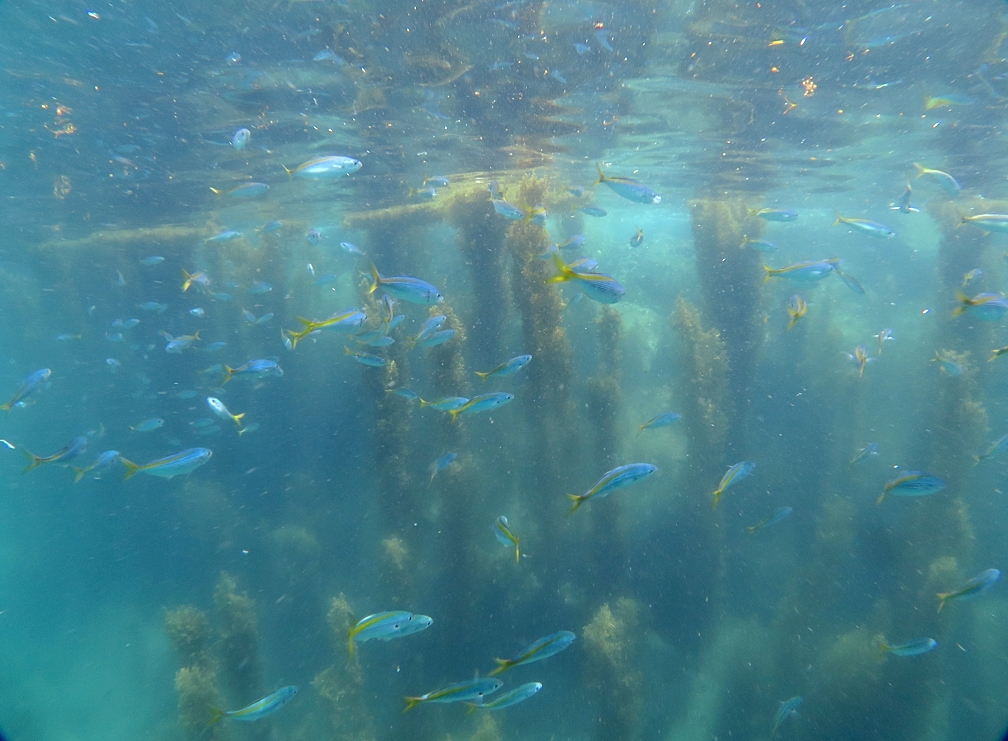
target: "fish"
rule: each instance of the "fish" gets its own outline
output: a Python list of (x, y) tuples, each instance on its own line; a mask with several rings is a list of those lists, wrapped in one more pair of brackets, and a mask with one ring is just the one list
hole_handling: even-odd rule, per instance
[(423, 185), (432, 185), (438, 187), (449, 187), (449, 179), (444, 176), (436, 175), (434, 176), (429, 176), (424, 178)]
[(287, 335), (292, 340), (292, 349), (296, 348), (297, 343), (302, 339), (315, 332), (327, 328), (349, 330), (356, 329), (363, 325), (367, 318), (366, 313), (354, 308), (335, 315), (327, 319), (318, 321), (309, 320), (302, 317), (296, 317), (303, 326), (301, 331), (288, 330)]
[[(382, 334), (383, 336), (373, 337), (366, 340), (360, 337), (354, 339), (361, 344), (373, 347), (385, 347), (394, 344), (395, 338)], [(380, 332), (383, 330), (375, 330)], [(453, 329), (451, 332), (454, 333)]]
[(416, 336), (411, 339), (411, 343), (416, 344), (426, 339), (439, 330), (440, 328), (447, 319), (446, 315), (436, 315), (429, 318), (423, 322)]
[(431, 334), (427, 337), (414, 344), (424, 347), (433, 347), (443, 344), (456, 335), (456, 329), (440, 330)]
[(283, 226), (283, 222), (279, 220), (272, 220), (264, 225), (264, 226), (258, 229), (259, 233), (266, 234), (274, 233), (280, 230)]
[(937, 648), (938, 642), (931, 638), (923, 638), (899, 644), (889, 645), (882, 639), (879, 640), (879, 647), (885, 653), (890, 653), (897, 656), (906, 657), (911, 657), (921, 655), (929, 652)]
[(759, 217), (767, 221), (778, 222), (788, 222), (795, 221), (799, 215), (796, 210), (788, 209), (762, 208), (760, 209), (747, 208), (748, 216), (754, 216)]
[(681, 419), (682, 415), (674, 412), (665, 412), (653, 417), (639, 426), (638, 437), (645, 429), (658, 428), (667, 426)]
[(406, 611), (387, 611), (367, 616), (359, 621), (348, 630), (348, 650), (351, 657), (355, 655), (356, 644), (365, 642), (372, 639), (387, 640), (412, 634), (428, 628), (434, 622), (431, 618)]
[(203, 352), (216, 352), (226, 347), (227, 343), (223, 341), (216, 341), (206, 345), (202, 348)]
[(152, 302), (146, 302), (138, 305), (138, 308), (148, 312), (157, 313), (164, 313), (167, 309), (169, 305), (161, 303), (150, 301)]
[(491, 710), (497, 710), (513, 706), (530, 698), (540, 691), (543, 685), (539, 682), (529, 682), (521, 685), (503, 694), (488, 702), (474, 703), (467, 703), (470, 712), (480, 709)]
[(144, 266), (155, 266), (160, 264), (164, 262), (165, 258), (161, 256), (155, 256), (149, 256), (141, 259), (140, 264)]
[(353, 356), (356, 361), (361, 364), (373, 367), (384, 367), (386, 364), (386, 360), (379, 356), (359, 351), (355, 351), (344, 345), (344, 354)]
[(228, 419), (236, 423), (239, 429), (242, 427), (241, 420), (247, 413), (232, 414), (221, 400), (215, 397), (207, 397), (206, 401), (211, 410), (221, 419)]
[(574, 501), (569, 513), (575, 512), (583, 504), (594, 497), (601, 498), (616, 490), (628, 486), (651, 476), (657, 471), (657, 467), (647, 463), (632, 463), (620, 466), (607, 472), (585, 493), (580, 495), (568, 494), (568, 498)]
[(579, 199), (585, 196), (586, 188), (582, 186), (566, 186), (565, 191), (570, 194), (574, 197)]
[(575, 42), (574, 46), (577, 53), (582, 56), (586, 53), (591, 50), (590, 46), (586, 44), (578, 42)]
[(867, 354), (867, 349), (864, 344), (860, 344), (855, 349), (853, 354), (848, 354), (848, 357), (853, 361), (857, 363), (859, 372), (859, 377), (863, 377), (863, 375), (866, 365), (874, 360), (873, 358), (869, 358)]
[(215, 707), (210, 708), (211, 718), (207, 726), (211, 726), (225, 718), (229, 718), (235, 720), (252, 722), (268, 716), (274, 713), (289, 702), (296, 694), (299, 689), (295, 686), (287, 686), (281, 688), (253, 703), (239, 710), (225, 711)]
[(849, 462), (848, 466), (849, 468), (860, 461), (870, 456), (877, 456), (879, 446), (877, 442), (872, 442), (857, 451)]
[(307, 241), (313, 246), (317, 246), (322, 239), (322, 233), (317, 229), (311, 228), (313, 229), (309, 229), (305, 236)]
[(945, 482), (939, 478), (923, 471), (907, 471), (884, 485), (883, 491), (875, 504), (880, 505), (888, 494), (913, 497), (928, 496), (941, 492), (946, 486)]
[(238, 433), (240, 437), (246, 433), (257, 431), (260, 427), (260, 424), (258, 422), (254, 422), (239, 429)]
[(480, 701), (485, 696), (496, 692), (503, 684), (500, 680), (487, 678), (477, 678), (450, 685), (426, 694), (412, 697), (408, 696), (404, 698), (406, 705), (402, 712), (406, 712), (421, 704), (428, 703), (443, 703), (464, 702), (473, 700)]
[(130, 427), (131, 431), (136, 432), (149, 432), (161, 428), (164, 424), (164, 419), (155, 417), (156, 418), (151, 418), (144, 421), (135, 426)]
[(83, 468), (72, 467), (75, 472), (74, 483), (78, 483), (82, 478), (93, 471), (103, 468), (113, 463), (119, 459), (120, 453), (114, 450), (109, 450), (101, 453), (92, 464)]
[(579, 249), (586, 243), (586, 237), (581, 234), (575, 234), (570, 237), (561, 244), (556, 245), (557, 249)]
[(215, 243), (231, 241), (243, 237), (240, 232), (233, 230), (224, 230), (211, 237), (207, 238), (204, 242), (209, 243)]
[(631, 237), (629, 243), (631, 247), (638, 247), (643, 243), (644, 239), (644, 233), (642, 229), (638, 228), (637, 232)]
[(313, 281), (311, 285), (314, 287), (320, 287), (327, 286), (333, 284), (337, 280), (337, 276), (334, 274), (326, 274)]
[(48, 385), (52, 372), (50, 368), (42, 368), (33, 372), (22, 381), (19, 387), (11, 398), (7, 403), (0, 405), (0, 409), (10, 411), (14, 406), (21, 407), (26, 406), (26, 401)]
[(498, 541), (504, 545), (509, 547), (513, 546), (514, 548), (516, 563), (520, 562), (520, 538), (511, 529), (507, 517), (501, 514), (496, 520), (494, 524), (494, 534)]
[(797, 715), (797, 709), (803, 701), (803, 697), (799, 696), (794, 696), (780, 703), (773, 719), (771, 731), (771, 739), (775, 736), (777, 731), (782, 723), (788, 718)]
[(895, 231), (883, 224), (865, 219), (853, 217), (845, 217), (836, 212), (835, 217), (834, 226), (843, 224), (851, 227), (856, 230), (871, 236), (881, 238), (891, 238), (896, 235)]
[(339, 243), (341, 247), (346, 253), (361, 256), (365, 255), (361, 250), (352, 243), (344, 241)]
[(742, 244), (739, 246), (744, 248), (744, 247), (748, 246), (762, 253), (769, 253), (777, 251), (778, 247), (775, 243), (762, 239), (751, 239), (746, 235), (744, 235)]
[(625, 294), (625, 289), (613, 277), (600, 273), (579, 272), (567, 265), (557, 252), (552, 254), (559, 274), (547, 280), (547, 283), (554, 283), (571, 281), (591, 299), (600, 303), (611, 304), (619, 302)]
[(962, 287), (965, 287), (978, 280), (983, 276), (983, 271), (977, 267), (965, 273), (963, 277)]
[(312, 61), (318, 62), (323, 61), (333, 61), (341, 65), (346, 63), (346, 61), (331, 50), (325, 48), (314, 56)]
[(657, 204), (661, 203), (661, 197), (653, 189), (634, 179), (623, 177), (609, 177), (604, 174), (599, 164), (596, 163), (598, 178), (593, 185), (604, 184), (620, 196), (635, 203), (648, 204)]
[(465, 397), (446, 397), (433, 401), (426, 401), (418, 396), (419, 404), (420, 408), (430, 407), (436, 410), (448, 413), (460, 409), (468, 403), (469, 399)]
[(165, 348), (166, 353), (179, 354), (184, 350), (190, 348), (195, 341), (200, 341), (199, 330), (190, 335), (183, 335), (170, 339)]
[(568, 648), (576, 640), (576, 635), (570, 631), (562, 630), (539, 639), (525, 649), (513, 659), (495, 659), (497, 666), (488, 676), (495, 676), (515, 666), (531, 663), (550, 657)]
[(312, 158), (292, 169), (284, 168), (290, 177), (296, 177), (304, 179), (331, 179), (352, 175), (361, 169), (362, 163), (358, 160), (347, 156), (337, 155), (330, 155)]
[(88, 440), (86, 436), (79, 436), (74, 438), (66, 445), (54, 454), (47, 456), (39, 456), (34, 454), (22, 447), (20, 451), (31, 460), (23, 470), (24, 474), (44, 464), (71, 460), (85, 451), (87, 446)]
[(966, 106), (975, 104), (976, 101), (965, 96), (954, 94), (948, 94), (940, 96), (927, 96), (925, 99), (925, 110), (931, 110), (941, 107), (950, 107), (960, 105)]
[(904, 214), (911, 213), (916, 213), (920, 210), (910, 204), (910, 200), (912, 193), (911, 184), (907, 182), (905, 190), (893, 203), (889, 204), (889, 209), (899, 211)]
[(483, 394), (472, 398), (459, 408), (446, 410), (451, 416), (451, 421), (455, 422), (460, 414), (472, 414), (490, 410), (497, 408), (508, 403), (514, 399), (513, 394), (502, 392), (491, 392), (493, 393)]
[(594, 36), (601, 46), (606, 50), (610, 52), (615, 51), (609, 41), (608, 32), (600, 28), (594, 32)]
[(200, 307), (196, 307), (187, 312), (191, 315), (196, 317), (201, 318), (205, 316), (205, 310)]
[(264, 294), (272, 291), (272, 285), (264, 281), (256, 280), (251, 287), (247, 289), (247, 293), (256, 295), (257, 294)]
[(554, 69), (550, 72), (550, 76), (557, 80), (559, 82), (563, 84), (567, 84), (567, 80), (559, 70)]
[(380, 286), (385, 292), (398, 299), (417, 304), (429, 305), (443, 302), (443, 296), (433, 285), (417, 278), (409, 277), (384, 277), (380, 275), (375, 266), (371, 264), (371, 272), (373, 281), (368, 291), (369, 296)]
[(1001, 293), (981, 293), (971, 298), (959, 289), (956, 293), (959, 304), (952, 312), (953, 317), (959, 316), (967, 310), (981, 321), (998, 321), (1008, 312), (1008, 297)]
[(713, 500), (712, 509), (716, 509), (721, 497), (728, 488), (750, 475), (755, 470), (755, 463), (748, 461), (742, 461), (731, 466), (724, 475), (719, 483), (718, 487), (713, 493)]
[(1008, 448), (1008, 434), (1005, 434), (991, 444), (984, 453), (977, 455), (973, 455), (976, 465), (980, 462), (1003, 452)]
[[(209, 283), (209, 277), (202, 271), (198, 271), (192, 274), (190, 274), (183, 269), (182, 273), (184, 277), (184, 281), (182, 285), (182, 292), (186, 292), (194, 284), (204, 289)], [(142, 308), (150, 304), (146, 304), (141, 307)], [(161, 313), (162, 310), (157, 313)]]
[(917, 163), (912, 163), (917, 170), (917, 178), (927, 176), (934, 180), (944, 189), (952, 195), (958, 195), (962, 189), (960, 184), (953, 176), (948, 173), (943, 171), (925, 167)]
[(986, 592), (998, 582), (1002, 572), (994, 568), (986, 570), (959, 586), (947, 592), (937, 594), (939, 600), (938, 613), (942, 610), (947, 601), (962, 601), (975, 598)]
[(117, 319), (112, 322), (112, 326), (118, 328), (129, 329), (133, 328), (139, 324), (141, 320), (134, 318), (132, 318), (127, 320)]
[(74, 334), (65, 333), (59, 335), (55, 338), (57, 341), (64, 342), (72, 340), (77, 340), (82, 339), (83, 335), (79, 334), (74, 335)]
[(600, 218), (607, 216), (607, 211), (600, 207), (590, 205), (586, 205), (578, 209), (582, 212), (587, 215)]
[(942, 371), (952, 377), (960, 377), (965, 371), (965, 367), (948, 351), (935, 351), (935, 357), (931, 359), (931, 362), (937, 362)]
[(259, 182), (247, 182), (229, 190), (222, 190), (211, 187), (210, 189), (214, 194), (237, 198), (248, 198), (257, 197), (264, 194), (269, 190), (270, 186), (267, 184)]
[(431, 474), (429, 483), (432, 483), (436, 475), (443, 470), (457, 459), (457, 453), (453, 452), (447, 452), (433, 461), (429, 467)]
[(419, 396), (411, 389), (404, 387), (400, 387), (398, 388), (392, 388), (386, 389), (386, 393), (392, 393), (405, 399), (412, 401), (419, 399)]
[(492, 199), (491, 202), (496, 212), (500, 215), (510, 220), (517, 221), (521, 221), (525, 219), (526, 214), (520, 208), (501, 199)]
[(532, 355), (520, 355), (504, 362), (489, 371), (484, 372), (476, 371), (476, 375), (480, 378), (483, 384), (490, 378), (497, 377), (503, 377), (512, 375), (528, 364), (532, 359)]
[(748, 526), (748, 530), (750, 534), (754, 534), (759, 531), (767, 527), (777, 524), (791, 515), (793, 511), (791, 507), (787, 506), (780, 508), (772, 514), (768, 516), (754, 526)]
[(788, 331), (792, 330), (799, 320), (806, 315), (808, 307), (807, 303), (801, 295), (796, 294), (791, 296), (787, 303), (786, 309), (791, 318), (787, 327)]
[(222, 370), (224, 375), (220, 385), (222, 385), (226, 383), (234, 377), (246, 377), (260, 379), (270, 377), (283, 377), (283, 371), (276, 361), (268, 359), (258, 359), (254, 360), (250, 360), (238, 367), (234, 368), (224, 365)]
[(1008, 353), (1008, 345), (1003, 347), (993, 349), (991, 356), (987, 361), (990, 362), (1003, 355)]
[(824, 279), (837, 270), (840, 261), (834, 257), (824, 260), (799, 262), (777, 269), (763, 265), (765, 273), (764, 283), (775, 277), (783, 278), (794, 282), (811, 283)]
[(1008, 214), (985, 213), (971, 216), (961, 214), (959, 225), (966, 224), (971, 224), (986, 232), (995, 232), (1004, 233), (1008, 232)]
[(137, 473), (146, 473), (158, 477), (170, 479), (177, 475), (190, 473), (210, 460), (212, 453), (211, 449), (197, 447), (184, 450), (174, 454), (139, 465), (132, 462), (120, 456), (120, 460), (127, 470), (123, 480), (129, 479)]
[(245, 148), (251, 139), (251, 131), (247, 128), (238, 128), (235, 132), (231, 140), (231, 144), (235, 150), (241, 150)]
[(416, 190), (410, 187), (408, 197), (416, 196), (422, 200), (433, 200), (437, 195), (436, 189), (432, 187), (429, 187)]
[(884, 328), (877, 334), (872, 336), (877, 340), (879, 348), (879, 355), (881, 355), (884, 343), (888, 341), (894, 341), (893, 332), (892, 328)]

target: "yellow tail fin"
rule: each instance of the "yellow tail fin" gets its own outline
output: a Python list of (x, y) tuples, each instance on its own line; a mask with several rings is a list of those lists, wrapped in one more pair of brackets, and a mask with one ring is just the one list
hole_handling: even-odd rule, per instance
[(944, 605), (947, 599), (951, 598), (951, 593), (938, 593), (937, 595), (940, 601), (937, 612), (941, 612)]
[(246, 413), (239, 413), (241, 414), (232, 415), (232, 417), (235, 422), (238, 426), (240, 428), (241, 428), (241, 424), (240, 420), (244, 417), (245, 417)]
[(774, 269), (771, 268), (764, 264), (762, 266), (765, 272), (764, 280), (763, 282), (764, 284), (774, 277)]
[(44, 461), (44, 459), (22, 448), (22, 453), (30, 459), (30, 463), (23, 469), (23, 473), (26, 473), (40, 466)]
[(604, 174), (598, 162), (596, 162), (596, 166), (598, 174), (598, 178), (593, 185), (597, 185), (603, 183), (606, 179)]
[(228, 382), (232, 378), (234, 373), (234, 369), (224, 364), (224, 376), (221, 382), (221, 386)]
[(182, 291), (183, 293), (187, 291), (191, 285), (192, 281), (192, 276), (186, 270), (182, 269), (181, 271), (184, 277), (184, 281), (182, 287)]
[(494, 670), (490, 672), (487, 676), (495, 676), (505, 671), (511, 667), (513, 663), (511, 660), (495, 658), (495, 662), (499, 665)]
[(352, 659), (355, 655), (355, 635), (354, 628), (353, 626), (349, 629), (348, 638), (348, 645), (349, 655)]
[(77, 483), (85, 476), (89, 469), (85, 468), (72, 467), (75, 473), (75, 475), (73, 483)]
[(224, 191), (211, 187), (210, 186), (210, 190), (215, 194), (217, 195), (221, 195), (225, 192)]
[(482, 383), (485, 383), (487, 379), (491, 374), (493, 372), (483, 372), (475, 371), (476, 375), (480, 377)]
[(214, 706), (210, 706), (210, 711), (211, 717), (207, 725), (212, 726), (218, 722), (226, 716), (226, 712), (221, 709)]
[(582, 505), (585, 499), (582, 495), (567, 494), (568, 498), (574, 502), (568, 514), (572, 514)]
[(370, 270), (372, 278), (372, 283), (368, 291), (368, 295), (372, 294), (378, 287), (381, 282), (381, 277), (375, 265), (372, 263), (370, 266)]
[(140, 470), (140, 466), (120, 456), (120, 461), (127, 470), (123, 480), (126, 480), (130, 478), (134, 475)]
[(720, 489), (713, 492), (713, 497), (714, 497), (712, 505), (712, 510), (716, 510), (719, 503), (720, 499), (724, 492), (724, 490)]
[(419, 704), (423, 702), (423, 698), (419, 697), (404, 697), (404, 699), (407, 704), (402, 712), (405, 713), (412, 709)]
[(842, 224), (844, 221), (844, 217), (841, 216), (839, 212), (835, 212), (835, 221), (833, 222), (833, 226)]

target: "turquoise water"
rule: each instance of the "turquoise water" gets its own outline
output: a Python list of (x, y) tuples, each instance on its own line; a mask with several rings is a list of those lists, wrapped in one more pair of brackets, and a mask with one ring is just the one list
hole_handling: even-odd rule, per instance
[[(1000, 582), (970, 600), (939, 600), (985, 570), (1005, 568), (1004, 453), (978, 457), (1007, 432), (1003, 326), (957, 298), (1005, 290), (1008, 238), (961, 217), (1005, 213), (1006, 9), (1002, 2), (818, 3), (638, 2), (342, 3), (55, 3), (0, 2), (0, 224), (0, 394), (15, 403), (0, 426), (0, 728), (9, 741), (244, 739), (702, 740), (711, 739), (996, 739), (1008, 720), (1008, 602)], [(404, 700), (475, 678), (558, 630), (576, 634), (569, 649), (500, 674), (504, 691), (541, 681), (540, 693), (500, 711), (426, 702), (403, 715)], [(372, 263), (382, 274), (426, 280), (445, 297), (434, 306), (396, 300), (391, 345), (364, 346), (360, 332), (386, 336), (381, 287), (370, 293)], [(578, 233), (584, 247), (560, 251), (565, 263), (589, 257), (626, 292), (616, 304), (596, 303), (540, 254)], [(391, 609), (431, 616), (433, 625), (412, 635), (347, 645), (348, 629), (363, 617)], [(128, 477), (122, 462), (74, 476), (109, 449), (142, 466), (192, 447), (212, 450), (204, 465), (167, 479), (157, 464)], [(451, 418), (389, 391), (406, 387), (427, 400), (507, 391), (510, 404)], [(632, 462), (655, 465), (658, 473), (569, 510), (607, 471)], [(260, 721), (213, 720), (211, 705), (236, 711), (290, 684), (298, 694)], [(352, 175), (312, 181), (292, 171), (312, 158), (334, 154), (360, 161)], [(596, 162), (608, 177), (632, 178), (662, 196), (659, 203), (632, 202), (597, 180)], [(913, 470), (941, 478), (942, 491), (914, 498), (883, 488)], [(821, 282), (793, 282), (763, 270), (834, 258)], [(455, 335), (437, 347), (410, 346), (424, 320), (441, 314)], [(313, 325), (354, 307), (368, 315), (363, 327), (312, 331)], [(23, 473), (28, 456), (49, 456), (80, 435), (87, 450)], [(277, 362), (283, 374), (223, 379), (251, 359)], [(835, 222), (836, 215), (878, 221), (896, 233), (884, 239)], [(477, 374), (525, 353), (533, 359), (517, 372), (481, 383)], [(745, 460), (756, 465), (711, 507), (724, 471)], [(885, 653), (880, 647), (933, 638), (938, 647), (915, 657)], [(508, 220), (491, 205), (491, 183), (507, 202), (533, 219)], [(501, 514), (519, 539), (519, 555), (494, 535)], [(795, 221), (766, 221), (746, 209), (795, 209)], [(43, 367), (52, 375), (19, 401), (21, 381)], [(808, 307), (791, 328), (787, 305), (797, 293)], [(665, 411), (682, 419), (641, 432), (640, 426)], [(270, 187), (248, 198), (227, 193), (253, 181)], [(912, 213), (890, 210), (910, 183)], [(380, 367), (356, 362), (343, 347), (377, 356)], [(449, 451), (458, 457), (432, 478), (430, 465)], [(215, 415), (206, 398), (217, 398), (239, 421)], [(790, 516), (748, 532), (786, 506)], [(183, 273), (205, 275), (183, 292)], [(872, 442), (878, 454), (851, 460)]]

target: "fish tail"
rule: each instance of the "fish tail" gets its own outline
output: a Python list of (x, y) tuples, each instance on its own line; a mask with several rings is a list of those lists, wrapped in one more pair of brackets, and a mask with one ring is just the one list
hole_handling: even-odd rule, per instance
[(75, 473), (75, 475), (73, 483), (77, 483), (85, 476), (89, 469), (85, 468), (72, 467)]
[(211, 187), (210, 186), (210, 190), (215, 194), (218, 195), (222, 195), (224, 191)]
[(299, 316), (295, 318), (306, 328), (312, 326), (313, 321), (308, 319)]
[(200, 340), (201, 342), (201, 338), (199, 336), (199, 331), (201, 330), (196, 330), (198, 331), (194, 332), (193, 339), (196, 340)]
[(23, 448), (21, 448), (21, 452), (30, 459), (29, 464), (23, 469), (23, 473), (26, 473), (40, 466), (44, 461), (43, 457), (38, 456)]
[(569, 511), (569, 514), (573, 514), (583, 503), (585, 501), (585, 497), (582, 495), (567, 494), (568, 498), (572, 500), (574, 503)]
[(496, 662), (498, 666), (486, 676), (495, 676), (502, 673), (508, 669), (512, 666), (512, 660), (495, 658), (495, 662)]
[(453, 409), (447, 411), (451, 415), (450, 422), (454, 423), (457, 419), (460, 413), (461, 413), (461, 409)]
[(713, 497), (712, 510), (716, 509), (719, 503), (720, 499), (724, 492), (724, 489), (719, 489), (713, 492)]
[(957, 211), (960, 218), (959, 222), (956, 224), (956, 228), (958, 228), (969, 221), (971, 219), (965, 215), (961, 212)]
[(947, 600), (951, 597), (951, 593), (938, 593), (937, 596), (940, 600), (937, 612), (941, 612), (944, 605)]
[(878, 645), (882, 654), (887, 653), (891, 651), (892, 647), (885, 642), (884, 637), (880, 637), (878, 641)]
[(887, 490), (883, 490), (883, 491), (876, 501), (876, 506), (881, 505), (881, 504), (885, 498), (887, 493), (888, 493)]
[(349, 631), (348, 638), (348, 649), (350, 658), (353, 658), (355, 655), (355, 634), (352, 626)]
[(788, 331), (792, 330), (798, 321), (798, 316), (793, 314), (787, 328)]
[(646, 424), (643, 424), (639, 426), (638, 438), (642, 433), (645, 428), (646, 428)]
[(296, 170), (288, 169), (285, 165), (281, 165), (291, 179), (292, 179), (293, 176)]
[(370, 266), (370, 270), (372, 278), (372, 283), (367, 292), (369, 296), (377, 289), (381, 281), (381, 277), (377, 269), (373, 263)]
[(467, 715), (471, 714), (480, 707), (479, 705), (474, 703), (466, 702), (465, 704), (468, 706)]
[(241, 429), (241, 418), (245, 417), (246, 413), (239, 413), (241, 414), (232, 415), (232, 418), (238, 426)]
[(187, 292), (192, 282), (192, 277), (186, 270), (182, 269), (181, 271), (184, 277), (184, 281), (182, 287), (182, 293)]
[(1, 405), (0, 404), (0, 409), (1, 409), (8, 412), (10, 411), (12, 407), (12, 402), (8, 402)]
[(515, 546), (515, 555), (516, 563), (520, 563), (520, 546), (519, 548), (520, 538), (516, 535), (514, 540)]
[(771, 268), (764, 264), (762, 266), (765, 272), (763, 283), (767, 283), (774, 275), (774, 269)]
[(593, 185), (597, 185), (603, 183), (606, 179), (604, 174), (598, 162), (597, 161), (596, 166), (598, 174), (598, 178)]
[(354, 351), (349, 348), (348, 346), (344, 346), (344, 355), (355, 355)]
[(758, 531), (759, 527), (760, 526), (748, 526), (748, 530), (751, 535), (756, 533)]
[(423, 398), (418, 397), (420, 403), (419, 408), (423, 408), (430, 405), (430, 402), (427, 401), (422, 399)]
[(307, 335), (307, 330), (301, 331), (293, 331), (287, 330), (287, 337), (291, 340), (292, 346), (292, 350), (296, 349), (297, 343)]
[(482, 383), (485, 383), (488, 378), (492, 372), (483, 372), (475, 371), (476, 375), (480, 377)]
[(232, 378), (234, 373), (234, 369), (224, 364), (224, 375), (221, 384), (222, 386), (226, 383)]
[(405, 707), (402, 712), (405, 713), (417, 706), (424, 701), (421, 697), (403, 697), (404, 701), (407, 703)]
[(570, 280), (571, 270), (557, 252), (553, 252), (552, 255), (555, 265), (559, 271), (558, 275), (552, 277), (545, 282), (552, 283), (564, 282)]
[(127, 470), (123, 480), (126, 480), (130, 478), (134, 475), (140, 470), (140, 466), (128, 460), (123, 457), (120, 457), (120, 461)]
[(923, 166), (915, 162), (914, 161), (913, 165), (916, 169), (918, 178), (922, 176), (926, 173), (927, 169)]
[(845, 218), (841, 216), (840, 213), (835, 211), (835, 221), (833, 222), (833, 226), (842, 224)]
[(226, 712), (219, 708), (215, 706), (210, 706), (210, 713), (211, 717), (207, 725), (212, 726), (219, 722), (219, 721), (226, 716)]
[(971, 457), (974, 459), (974, 465), (978, 465), (981, 460), (983, 459), (981, 455), (974, 454), (973, 453)]

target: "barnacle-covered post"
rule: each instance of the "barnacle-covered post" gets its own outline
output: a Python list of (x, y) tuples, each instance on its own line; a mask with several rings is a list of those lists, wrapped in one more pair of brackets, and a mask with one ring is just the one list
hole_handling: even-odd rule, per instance
[[(577, 459), (575, 438), (572, 433), (571, 385), (573, 360), (570, 343), (562, 325), (564, 306), (559, 291), (547, 282), (554, 274), (553, 264), (537, 258), (549, 247), (549, 239), (544, 229), (530, 221), (512, 223), (506, 236), (513, 258), (512, 294), (521, 317), (525, 351), (533, 355), (534, 360), (525, 370), (526, 376), (525, 409), (528, 416), (531, 435), (529, 449), (534, 479), (557, 494), (562, 493), (560, 486), (564, 462)], [(517, 202), (535, 204), (544, 202), (546, 181), (528, 175), (518, 187)]]
[(213, 707), (222, 707), (223, 700), (217, 684), (217, 671), (220, 664), (210, 648), (210, 626), (206, 613), (193, 606), (182, 606), (165, 613), (164, 632), (175, 649), (181, 666), (175, 677), (175, 687), (178, 698), (178, 712), (179, 722), (186, 737), (193, 740), (225, 741), (229, 737), (227, 724), (220, 723), (210, 726)]

